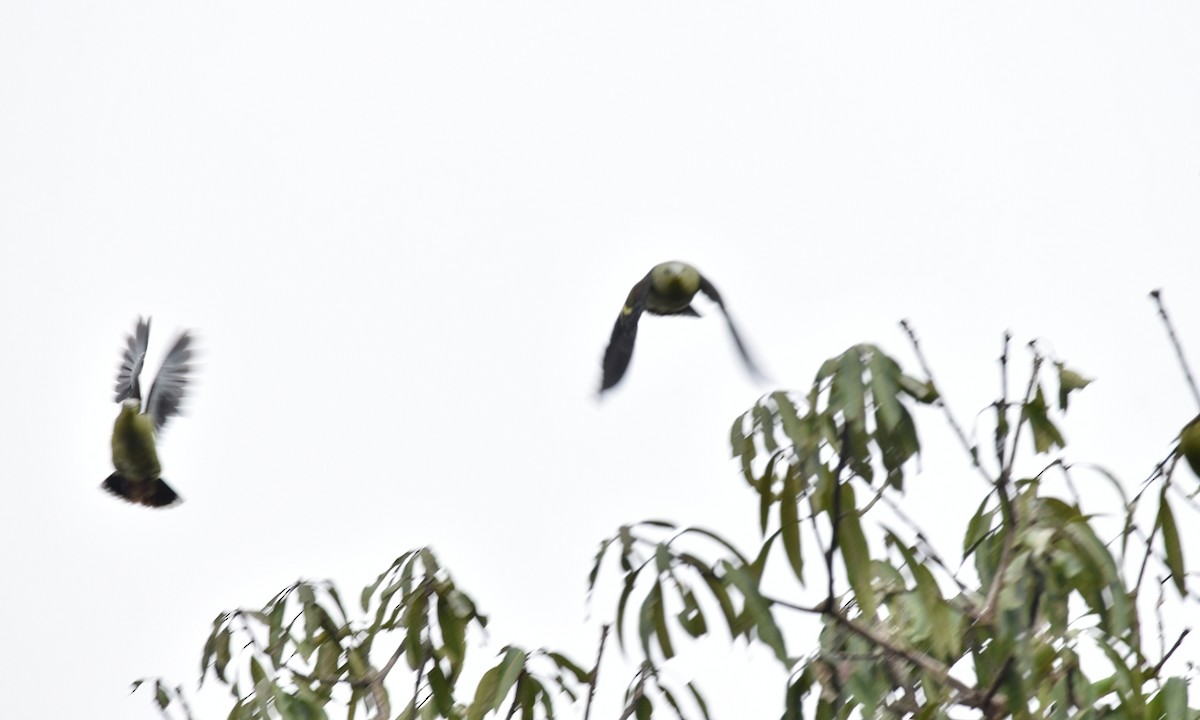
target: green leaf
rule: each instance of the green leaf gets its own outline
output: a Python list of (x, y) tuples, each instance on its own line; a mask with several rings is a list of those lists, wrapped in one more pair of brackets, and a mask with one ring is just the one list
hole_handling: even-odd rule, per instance
[(900, 421), (903, 408), (898, 398), (900, 391), (899, 381), (900, 369), (894, 360), (875, 349), (868, 358), (868, 367), (870, 371), (870, 384), (872, 397), (880, 427), (889, 435)]
[(935, 402), (939, 399), (939, 393), (931, 380), (921, 381), (906, 374), (901, 374), (899, 378), (900, 389), (915, 400), (923, 404), (931, 404)]
[(1083, 577), (1089, 582), (1107, 587), (1106, 597), (1096, 594), (1082, 593), (1085, 601), (1099, 617), (1101, 629), (1117, 637), (1122, 636), (1136, 621), (1134, 610), (1126, 590), (1118, 575), (1113, 557), (1088, 523), (1081, 520), (1064, 525), (1062, 530), (1071, 541), (1076, 550), (1076, 556), (1089, 569)]
[(361, 649), (357, 647), (352, 647), (347, 649), (346, 653), (347, 663), (347, 669), (349, 672), (349, 677), (354, 680), (359, 680), (365, 677), (369, 670), (369, 666)]
[(503, 697), (495, 698), (500, 669), (499, 664), (486, 671), (481, 678), (476, 688), (475, 696), (468, 710), (467, 716), (468, 720), (481, 720), (488, 711), (493, 709), (503, 701)]
[(676, 585), (684, 608), (676, 616), (681, 626), (692, 638), (698, 638), (706, 633), (707, 627), (704, 615), (693, 592), (685, 585), (678, 583)]
[(162, 685), (161, 681), (155, 681), (155, 691), (156, 701), (160, 709), (164, 710), (169, 706), (171, 701), (170, 696), (166, 688)]
[(745, 607), (757, 630), (759, 638), (773, 650), (779, 660), (787, 666), (792, 665), (787, 655), (784, 639), (772, 615), (770, 605), (761, 595), (756, 578), (748, 568), (733, 565), (725, 560), (721, 560), (721, 568), (745, 598)]
[(832, 384), (828, 403), (830, 412), (841, 411), (847, 424), (854, 426), (859, 425), (865, 418), (865, 390), (863, 382), (863, 367), (858, 346), (849, 349), (838, 358), (837, 371)]
[(691, 566), (699, 573), (720, 607), (732, 637), (737, 637), (737, 614), (725, 586), (712, 570), (702, 560), (688, 554), (681, 554), (678, 559)]
[(225, 675), (225, 671), (231, 659), (231, 652), (230, 648), (231, 632), (227, 626), (221, 629), (217, 635), (214, 646), (215, 650), (215, 656), (214, 669), (217, 676), (222, 682), (227, 682)]
[(1059, 383), (1059, 409), (1065, 412), (1068, 407), (1068, 397), (1071, 392), (1085, 388), (1093, 380), (1085, 378), (1078, 373), (1065, 367), (1064, 363), (1056, 362), (1055, 364), (1058, 371)]
[(693, 682), (687, 682), (686, 686), (701, 711), (704, 720), (711, 720), (707, 704), (705, 699)]
[(540, 699), (542, 704), (544, 716), (544, 720), (554, 720), (555, 716), (553, 702), (550, 694), (540, 682), (535, 678), (530, 677), (530, 682), (535, 691), (535, 693)]
[(635, 706), (635, 714), (636, 720), (651, 720), (653, 709), (652, 704), (648, 697), (644, 695), (640, 695), (637, 700)]
[(506, 655), (499, 665), (499, 676), (497, 681), (496, 690), (492, 703), (489, 709), (493, 710), (498, 708), (505, 698), (523, 670), (526, 659), (526, 653), (521, 649), (510, 646), (507, 650)]
[(666, 628), (663, 601), (662, 584), (656, 580), (654, 585), (643, 602), (639, 618), (639, 634), (646, 660), (651, 660), (650, 647), (650, 640), (651, 634), (655, 636), (665, 659), (669, 659), (674, 656), (673, 647)]
[(684, 720), (684, 715), (681, 707), (671, 691), (667, 688), (660, 685), (659, 689), (663, 697), (671, 708), (678, 720)]
[(447, 596), (439, 594), (437, 598), (436, 611), (444, 648), (451, 665), (451, 672), (455, 677), (462, 664), (466, 652), (465, 631), (465, 623), (457, 614)]
[(1163, 720), (1190, 720), (1195, 717), (1194, 713), (1190, 712), (1187, 704), (1188, 700), (1187, 685), (1186, 681), (1178, 677), (1173, 677), (1166, 680), (1159, 694), (1162, 699)]
[(256, 687), (260, 684), (266, 682), (266, 674), (257, 658), (252, 656), (249, 663), (250, 673), (252, 681)]
[(795, 576), (803, 586), (804, 581), (803, 572), (803, 557), (801, 547), (799, 512), (798, 513), (799, 495), (798, 480), (790, 472), (785, 479), (782, 494), (780, 498), (780, 530), (785, 552)]
[(779, 448), (775, 439), (775, 427), (774, 416), (769, 409), (760, 403), (755, 405), (752, 410), (756, 424), (760, 427), (759, 435), (762, 439), (763, 445), (767, 453), (773, 453)]
[(874, 616), (877, 605), (872, 586), (871, 559), (866, 539), (860, 523), (853, 487), (848, 482), (840, 485), (841, 499), (841, 517), (837, 522), (839, 543), (848, 578), (858, 604), (864, 615), (868, 617)]
[(981, 502), (976, 511), (969, 521), (966, 533), (963, 540), (963, 559), (965, 560), (974, 552), (978, 545), (992, 531), (992, 521), (995, 511), (986, 509), (989, 497), (985, 497)]
[(587, 590), (589, 596), (594, 590), (595, 586), (604, 556), (608, 548), (614, 540), (614, 538), (608, 538), (601, 543), (598, 551), (595, 556), (592, 568), (588, 575)]
[(795, 405), (787, 394), (781, 391), (776, 391), (770, 395), (777, 408), (783, 430), (796, 448), (802, 448), (806, 446), (806, 431), (804, 425), (801, 421)]
[(1039, 383), (1034, 398), (1022, 406), (1022, 419), (1027, 421), (1033, 434), (1035, 450), (1038, 454), (1044, 454), (1054, 447), (1065, 447), (1065, 441), (1059, 430), (1049, 418), (1044, 395)]
[(737, 417), (733, 422), (730, 433), (730, 442), (732, 453), (732, 457), (737, 458), (743, 451), (745, 446), (746, 436), (744, 430), (744, 419), (749, 414), (748, 412)]
[(413, 598), (405, 614), (404, 624), (407, 629), (405, 639), (405, 649), (406, 657), (409, 667), (414, 670), (426, 663), (426, 653), (423, 643), (423, 632), (427, 626), (428, 594), (419, 591)]
[(1167, 565), (1172, 575), (1172, 580), (1180, 595), (1186, 597), (1186, 576), (1180, 538), (1174, 516), (1167, 499), (1166, 494), (1168, 486), (1164, 483), (1160, 496), (1160, 504), (1156, 524), (1161, 527)]
[(625, 646), (625, 641), (624, 623), (626, 612), (626, 606), (634, 588), (637, 572), (632, 572), (625, 576), (623, 588), (619, 599), (616, 617), (616, 633), (618, 642), (623, 650)]
[(454, 702), (452, 689), (438, 663), (434, 662), (430, 667), (427, 676), (434, 703), (442, 717), (450, 717)]
[(570, 672), (579, 683), (586, 684), (590, 678), (590, 672), (585, 670), (580, 666), (562, 654), (557, 652), (547, 652), (546, 654), (559, 668)]

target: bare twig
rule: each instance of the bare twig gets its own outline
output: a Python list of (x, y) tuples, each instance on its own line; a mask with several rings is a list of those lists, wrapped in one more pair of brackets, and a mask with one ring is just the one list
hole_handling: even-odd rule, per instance
[(1163, 321), (1188, 384), (1198, 405), (1200, 405), (1200, 391), (1185, 358), (1182, 348), (1166, 310), (1161, 295), (1161, 290), (1155, 288), (1150, 294), (1158, 309), (1159, 314)]
[(994, 446), (998, 467), (1005, 468), (1004, 456), (1005, 444), (1008, 432), (1008, 414), (1009, 404), (1008, 399), (1009, 395), (1008, 388), (1008, 362), (1009, 348), (1012, 335), (1010, 331), (1005, 331), (1002, 353), (999, 359), (1001, 370), (1001, 398), (997, 405), (997, 411), (998, 415)]
[(1178, 649), (1185, 638), (1190, 632), (1191, 628), (1185, 628), (1172, 646), (1155, 666), (1153, 670), (1154, 674), (1157, 675), (1174, 652)]
[[(979, 461), (977, 448), (973, 447), (950, 409), (946, 400), (939, 390), (939, 397), (937, 401), (942, 408), (952, 429), (970, 458), (973, 464), (989, 484), (994, 484), (994, 480)], [(902, 320), (900, 324), (907, 334), (914, 349), (915, 354), (924, 374), (933, 383), (934, 387), (938, 387), (931, 370), (924, 356), (914, 330), (907, 320)]]
[[(1014, 431), (1008, 460), (1001, 470), (1000, 482), (1004, 483), (1010, 479), (1016, 456), (1020, 434), (1024, 423), (1019, 421)], [(1031, 401), (1036, 388), (1043, 357), (1034, 346), (1034, 359), (1029, 382), (1022, 405), (1023, 409)]]
[(610, 624), (604, 624), (601, 628), (601, 635), (594, 667), (589, 675), (588, 682), (588, 695), (583, 720), (589, 720), (592, 707), (597, 686), (601, 660), (603, 655), (606, 641), (610, 628)]

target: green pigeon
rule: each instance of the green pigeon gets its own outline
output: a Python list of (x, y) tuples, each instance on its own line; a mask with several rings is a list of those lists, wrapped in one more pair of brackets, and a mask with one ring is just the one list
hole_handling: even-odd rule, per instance
[(656, 315), (670, 315), (700, 317), (699, 313), (690, 304), (698, 291), (714, 301), (724, 315), (736, 346), (750, 373), (757, 378), (762, 377), (741, 339), (717, 289), (691, 265), (677, 260), (655, 265), (646, 276), (633, 286), (615, 323), (603, 361), (602, 393), (614, 386), (623, 378), (631, 359), (639, 320), (644, 311)]
[(143, 405), (139, 377), (143, 368), (148, 342), (150, 320), (139, 318), (134, 334), (128, 337), (115, 388), (115, 401), (122, 405), (115, 422), (112, 440), (112, 455), (115, 471), (102, 484), (103, 489), (127, 501), (153, 507), (166, 507), (182, 501), (177, 493), (163, 481), (156, 449), (156, 438), (169, 419), (178, 414), (186, 385), (192, 351), (189, 347), (192, 338), (186, 331), (180, 335), (166, 356)]

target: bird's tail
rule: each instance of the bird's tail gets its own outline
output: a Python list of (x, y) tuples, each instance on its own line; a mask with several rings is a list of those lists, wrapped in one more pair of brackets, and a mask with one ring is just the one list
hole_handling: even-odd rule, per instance
[(102, 483), (102, 488), (112, 494), (129, 502), (157, 508), (169, 506), (182, 501), (179, 495), (160, 478), (144, 482), (132, 482), (118, 472), (114, 472)]

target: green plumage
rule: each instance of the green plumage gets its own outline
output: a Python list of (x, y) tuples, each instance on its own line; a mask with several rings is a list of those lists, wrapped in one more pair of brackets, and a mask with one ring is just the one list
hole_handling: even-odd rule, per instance
[(184, 394), (191, 355), (190, 336), (186, 333), (181, 334), (168, 353), (143, 406), (139, 378), (148, 344), (149, 320), (139, 319), (134, 335), (128, 337), (115, 388), (115, 400), (122, 405), (114, 424), (112, 439), (112, 458), (115, 471), (101, 485), (105, 490), (127, 501), (154, 507), (169, 506), (180, 501), (179, 495), (162, 480), (156, 444), (158, 433), (170, 418), (177, 414)]
[(112, 456), (115, 469), (130, 482), (141, 483), (152, 481), (158, 478), (161, 473), (161, 467), (157, 456), (154, 426), (149, 416), (140, 412), (140, 404), (125, 402), (114, 424), (112, 440)]
[(757, 377), (761, 377), (724, 305), (722, 298), (714, 286), (691, 265), (678, 261), (657, 264), (643, 279), (633, 286), (615, 324), (603, 361), (602, 392), (616, 385), (623, 377), (630, 362), (637, 333), (638, 322), (643, 312), (658, 315), (700, 316), (690, 304), (699, 291), (714, 301), (724, 315), (738, 351), (751, 374)]

